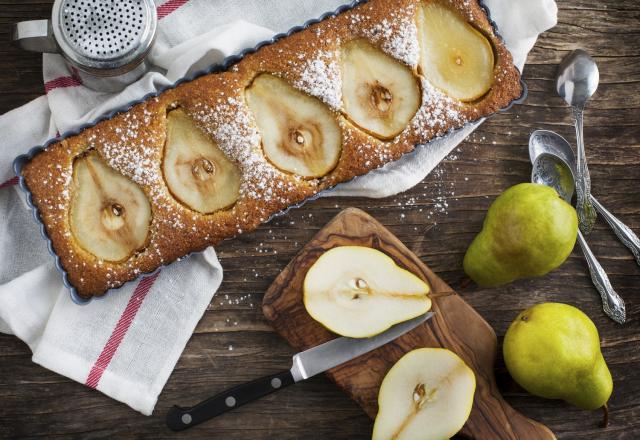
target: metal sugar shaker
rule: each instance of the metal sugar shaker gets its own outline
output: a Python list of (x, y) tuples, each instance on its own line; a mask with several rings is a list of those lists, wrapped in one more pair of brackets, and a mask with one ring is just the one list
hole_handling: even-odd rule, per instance
[(109, 92), (118, 91), (140, 78), (150, 67), (147, 56), (154, 43), (157, 26), (157, 14), (154, 0), (56, 0), (53, 7), (51, 20), (39, 20), (20, 22), (13, 25), (11, 37), (13, 44), (25, 50), (44, 53), (60, 53), (76, 73), (83, 84), (95, 90)]

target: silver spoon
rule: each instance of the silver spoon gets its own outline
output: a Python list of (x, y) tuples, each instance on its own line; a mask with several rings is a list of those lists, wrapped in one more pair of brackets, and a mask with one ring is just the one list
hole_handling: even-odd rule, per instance
[[(533, 160), (532, 182), (546, 185), (555, 189), (564, 200), (570, 203), (574, 192), (575, 185), (572, 170), (561, 157), (543, 152)], [(614, 290), (606, 273), (589, 247), (580, 229), (578, 229), (578, 242), (585, 256), (590, 272), (592, 282), (600, 294), (605, 314), (617, 323), (624, 324), (626, 320), (626, 313), (624, 301)]]
[[(563, 137), (554, 132), (546, 130), (536, 130), (531, 135), (529, 141), (529, 152), (532, 163), (539, 154), (546, 153), (553, 154), (566, 163), (575, 175), (576, 166), (575, 157), (570, 145)], [(596, 210), (604, 218), (618, 238), (633, 254), (639, 266), (640, 264), (640, 238), (627, 226), (610, 212), (591, 194), (590, 199)]]
[(587, 102), (597, 89), (599, 80), (599, 72), (596, 63), (585, 51), (578, 49), (566, 56), (559, 65), (556, 81), (556, 88), (558, 93), (573, 109), (577, 143), (577, 156), (576, 179), (577, 200), (576, 207), (578, 215), (580, 228), (584, 234), (589, 234), (593, 228), (597, 215), (590, 200), (590, 178), (586, 160), (583, 137), (583, 111)]

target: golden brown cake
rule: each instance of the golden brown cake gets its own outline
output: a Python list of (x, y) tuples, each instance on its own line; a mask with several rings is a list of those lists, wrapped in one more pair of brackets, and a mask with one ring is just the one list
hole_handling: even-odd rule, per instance
[(225, 72), (209, 74), (180, 85), (75, 135), (52, 144), (23, 167), (22, 174), (71, 286), (83, 297), (98, 295), (179, 258), (255, 228), (272, 215), (319, 192), (384, 165), (436, 137), (500, 110), (521, 95), (520, 75), (502, 41), (496, 36), (487, 16), (475, 0), (372, 0), (250, 53)]

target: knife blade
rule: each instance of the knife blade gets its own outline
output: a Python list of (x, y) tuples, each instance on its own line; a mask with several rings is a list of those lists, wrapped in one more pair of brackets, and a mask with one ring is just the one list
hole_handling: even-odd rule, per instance
[(174, 406), (167, 412), (166, 423), (169, 428), (175, 431), (180, 431), (196, 425), (228, 411), (288, 386), (311, 377), (347, 362), (380, 347), (410, 331), (430, 319), (435, 313), (428, 312), (413, 319), (397, 324), (384, 332), (369, 338), (354, 338), (340, 337), (294, 355), (292, 369), (237, 386), (214, 396), (192, 407), (184, 407)]
[(296, 383), (347, 362), (379, 347), (397, 338), (425, 322), (433, 316), (433, 311), (407, 321), (397, 324), (384, 332), (369, 338), (351, 338), (343, 337), (337, 338), (297, 354), (293, 356), (293, 365), (290, 371)]

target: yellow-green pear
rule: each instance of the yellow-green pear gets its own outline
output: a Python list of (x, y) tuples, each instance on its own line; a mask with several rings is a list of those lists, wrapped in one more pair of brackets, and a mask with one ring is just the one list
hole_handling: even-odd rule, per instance
[(577, 238), (578, 222), (575, 209), (559, 197), (554, 189), (541, 184), (523, 183), (507, 189), (492, 203), (485, 218), (482, 231), (475, 237), (464, 258), (464, 270), (478, 285), (489, 287), (502, 285), (521, 278), (545, 275), (562, 264), (570, 254)]
[(550, 399), (561, 399), (582, 409), (592, 410), (605, 406), (612, 392), (613, 385), (612, 378), (600, 349), (600, 342), (598, 332), (593, 322), (580, 310), (570, 305), (559, 303), (542, 303), (521, 312), (510, 326), (504, 338), (503, 351), (505, 362), (508, 370), (515, 381), (531, 394)]

